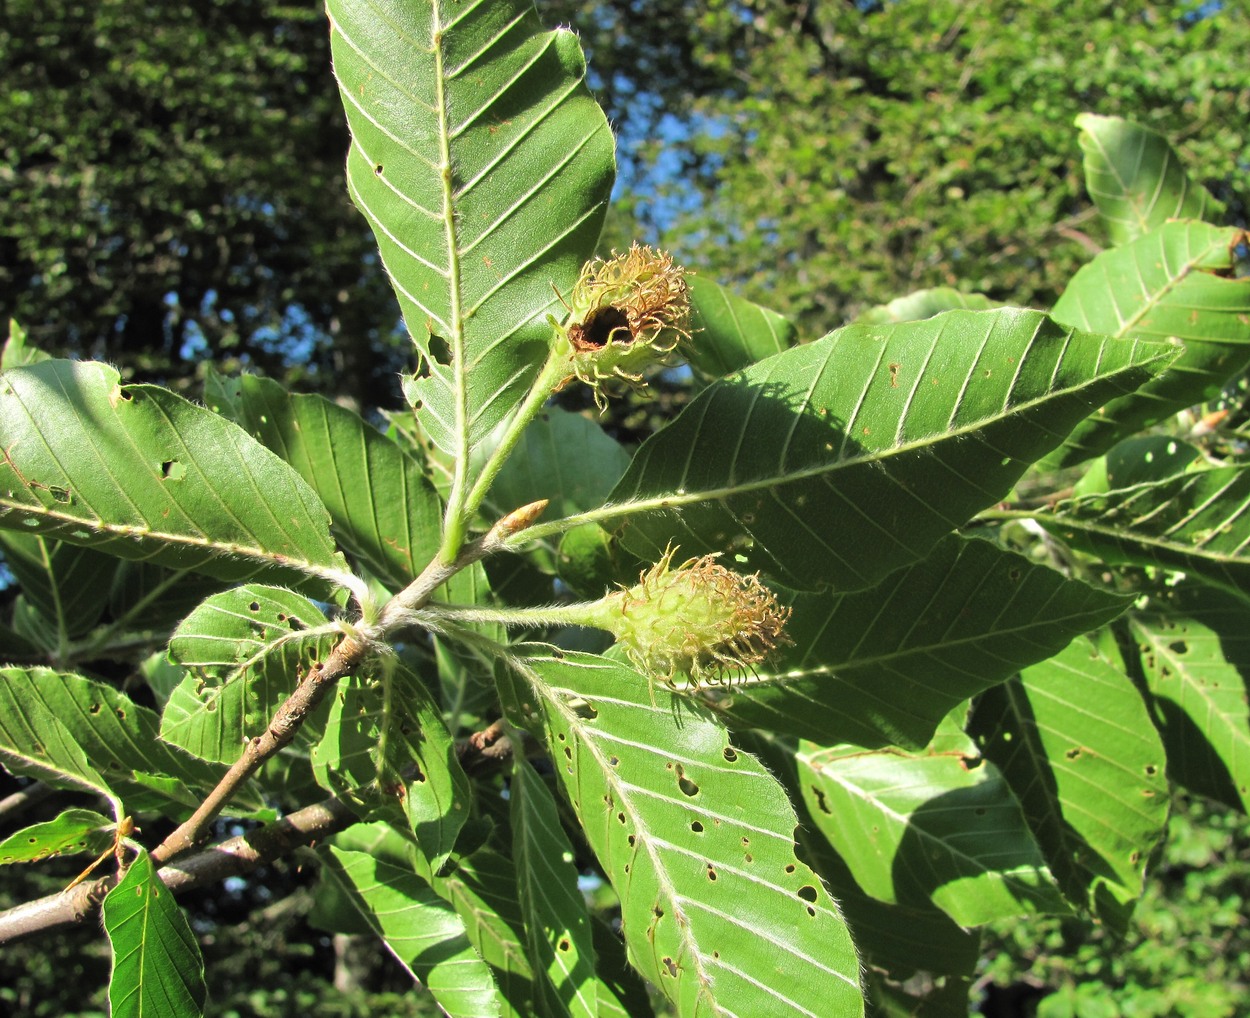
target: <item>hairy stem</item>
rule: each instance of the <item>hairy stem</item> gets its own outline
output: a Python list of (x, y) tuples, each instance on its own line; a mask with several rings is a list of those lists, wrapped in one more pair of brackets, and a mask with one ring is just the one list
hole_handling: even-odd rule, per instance
[(236, 791), (263, 763), (291, 741), (306, 717), (317, 707), (326, 694), (340, 678), (352, 673), (364, 659), (369, 646), (351, 637), (344, 637), (324, 662), (317, 662), (307, 672), (291, 695), (276, 712), (265, 732), (249, 741), (243, 753), (191, 816), (150, 853), (157, 866), (193, 846), (204, 837), (210, 825)]

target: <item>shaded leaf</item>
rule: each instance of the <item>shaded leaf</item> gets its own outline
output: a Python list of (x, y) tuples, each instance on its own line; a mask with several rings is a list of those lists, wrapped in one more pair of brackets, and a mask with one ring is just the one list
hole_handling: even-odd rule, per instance
[(1055, 320), (1077, 328), (1118, 338), (1183, 343), (1183, 352), (1167, 371), (1131, 395), (1113, 399), (1073, 431), (1051, 459), (1058, 466), (1073, 464), (1102, 452), (1119, 440), (1198, 402), (1217, 397), (1223, 384), (1250, 364), (1250, 277), (1235, 278), (1237, 245), (1245, 242), (1245, 231), (1189, 221), (1167, 223), (1127, 245), (1104, 252), (1075, 274), (1052, 310)]
[(424, 357), (424, 375), (414, 378), (407, 390), (432, 440), (467, 465), (470, 450), (510, 413), (547, 352), (552, 332), (544, 316), (560, 307), (552, 287), (567, 293), (597, 241), (613, 177), (613, 141), (606, 119), (584, 86), (585, 62), (575, 36), (567, 30), (544, 32), (529, 0), (459, 5), (331, 0), (333, 62), (352, 135), (347, 167), (350, 195), (372, 226), (413, 340)]
[(519, 889), (534, 967), (546, 973), (547, 1014), (592, 1017), (599, 1013), (598, 992), (590, 917), (579, 886), (572, 848), (560, 822), (556, 804), (545, 784), (523, 757), (516, 758), (509, 787), (513, 836), (513, 857), (517, 869)]
[[(552, 658), (535, 649), (522, 664), (536, 684), (555, 766), (598, 859), (621, 899), (623, 928), (636, 967), (674, 1002), (680, 1015), (730, 1010), (743, 1014), (860, 1014), (862, 1009), (856, 953), (841, 917), (816, 873), (796, 859), (793, 840), (796, 818), (783, 789), (756, 759), (730, 746), (725, 732), (700, 708), (679, 702), (662, 686), (651, 692), (647, 678), (607, 659), (567, 652)], [(535, 727), (540, 717), (531, 713), (517, 718)]]
[(473, 949), (466, 935), (464, 924), (451, 907), (411, 870), (360, 851), (346, 851), (330, 846), (322, 851), (324, 880), (336, 882), (370, 928), (415, 981), (422, 983), (450, 1016), (499, 1016), (501, 1012), (490, 970)]
[(74, 808), (63, 811), (53, 820), (33, 825), (16, 832), (0, 842), (0, 865), (37, 861), (50, 857), (82, 853), (97, 855), (114, 844), (114, 833), (117, 825), (101, 814), (91, 810)]
[[(184, 620), (170, 641), (170, 658), (189, 672), (171, 694), (161, 719), (161, 738), (203, 759), (232, 763), (241, 755), (246, 740), (263, 733), (277, 707), (295, 688), (306, 668), (329, 654), (342, 635), (331, 627), (322, 611), (304, 597), (280, 588), (249, 584), (211, 596)], [(303, 727), (299, 738), (315, 738), (317, 733)]]
[(1108, 563), (1147, 565), (1192, 573), (1229, 588), (1250, 592), (1250, 477), (1250, 467), (1232, 466), (1186, 472), (1158, 482), (1144, 482), (1128, 488), (1083, 496), (1059, 503), (1053, 514), (1037, 514), (1037, 519), (1063, 541)]
[(103, 903), (104, 927), (112, 948), (113, 964), (109, 984), (110, 1011), (114, 1018), (146, 1018), (153, 1015), (186, 1018), (203, 1014), (207, 994), (202, 956), (186, 918), (158, 875), (146, 851), (141, 849), (118, 884), (109, 892)]
[(1171, 590), (1150, 602), (1147, 610), (1129, 616), (1129, 630), (1139, 656), (1132, 659), (1141, 669), (1149, 696), (1148, 705), (1166, 747), (1168, 777), (1188, 789), (1250, 812), (1250, 717), (1247, 712), (1250, 682), (1250, 600), (1190, 583)]
[(1053, 655), (1074, 637), (1115, 619), (1132, 599), (1094, 588), (981, 539), (945, 538), (925, 560), (899, 570), (869, 590), (823, 595), (796, 595), (791, 600), (793, 613), (786, 630), (795, 643), (758, 667), (755, 675), (736, 678), (724, 690), (709, 688), (704, 696), (734, 726), (759, 728), (806, 737), (826, 745), (846, 741), (870, 748), (891, 744), (919, 749), (927, 745), (942, 718), (956, 705), (1028, 665)]
[(235, 582), (261, 573), (296, 584), (316, 577), (319, 592), (347, 579), (329, 532), (326, 509), (292, 469), (228, 421), (161, 388), (144, 385), (120, 385), (117, 371), (105, 364), (57, 360), (6, 372), (0, 380), (0, 423), (4, 436), (4, 458), (0, 466), (0, 526), (81, 544), (125, 559), (142, 559)]
[(1063, 329), (1038, 312), (1008, 309), (984, 312), (949, 312), (924, 322), (845, 328), (816, 343), (787, 350), (705, 389), (675, 420), (641, 447), (602, 516), (618, 518), (626, 547), (655, 561), (671, 541), (687, 555), (727, 551), (791, 585), (849, 590), (871, 585), (899, 566), (923, 557), (942, 536), (1005, 496), (1030, 463), (1051, 449), (1092, 407), (1138, 386), (1172, 354), (1157, 347), (1119, 343)]
[(694, 275), (688, 281), (691, 303), (690, 340), (681, 347), (681, 352), (692, 367), (708, 377), (717, 378), (793, 346), (797, 341), (797, 330), (792, 323), (776, 312), (740, 297), (710, 280)]
[(48, 539), (38, 535), (6, 532), (0, 538), (5, 564), (9, 567), (31, 606), (53, 624), (62, 642), (82, 635), (92, 629), (100, 620), (109, 602), (111, 582), (120, 565), (116, 558), (88, 548)]
[(1114, 929), (1124, 931), (1135, 900), (1141, 893), (1147, 862), (1165, 830), (1169, 805), (1163, 746), (1134, 684), (1086, 641), (1078, 639), (1052, 659), (1024, 670), (1020, 677), (988, 690), (977, 702), (970, 731), (987, 757), (997, 764), (1022, 804), (1026, 818), (1067, 898)]
[(963, 927), (1038, 912), (1069, 912), (1023, 819), (1019, 803), (993, 764), (979, 759), (971, 741), (957, 731), (940, 736), (927, 750), (914, 754), (895, 749), (872, 751), (849, 745), (826, 747), (801, 742), (797, 757), (803, 796), (814, 822), (845, 862), (863, 891), (885, 902), (923, 907), (931, 901)]
[(1076, 117), (1087, 189), (1106, 225), (1113, 245), (1128, 243), (1173, 219), (1219, 220), (1225, 210), (1209, 191), (1190, 177), (1166, 138), (1153, 130), (1118, 117), (1081, 113)]
[(393, 591), (406, 586), (437, 553), (442, 513), (440, 501), (419, 462), (357, 414), (319, 395), (293, 395), (271, 380), (249, 375), (228, 379), (213, 372), (205, 389), (211, 407), (233, 420), (290, 465), (307, 481), (330, 513), (332, 532), (343, 549)]
[(455, 744), (443, 721), (440, 712), (420, 678), (399, 660), (382, 661), (375, 674), (353, 676), (340, 683), (334, 692), (323, 735), (312, 751), (312, 765), (322, 787), (349, 800), (368, 818), (385, 818), (405, 824), (412, 830), (430, 871), (437, 872), (450, 856), (460, 830), (468, 816), (472, 792), (457, 755)]

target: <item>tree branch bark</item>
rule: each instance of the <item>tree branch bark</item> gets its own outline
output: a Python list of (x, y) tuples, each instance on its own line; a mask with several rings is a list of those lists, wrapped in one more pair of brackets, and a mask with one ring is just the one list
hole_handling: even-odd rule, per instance
[[(327, 837), (352, 825), (359, 819), (342, 800), (331, 798), (297, 811), (279, 820), (163, 867), (158, 871), (163, 882), (174, 894), (249, 872), (301, 846)], [(104, 898), (117, 881), (117, 875), (110, 875), (37, 900), (21, 904), (0, 914), (0, 945), (87, 922), (94, 916)]]

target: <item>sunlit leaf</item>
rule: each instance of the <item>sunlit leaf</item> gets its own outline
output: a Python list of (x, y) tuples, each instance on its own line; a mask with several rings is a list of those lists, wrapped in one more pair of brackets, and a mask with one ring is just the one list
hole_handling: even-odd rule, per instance
[(694, 274), (689, 281), (691, 304), (690, 340), (680, 348), (690, 366), (709, 377), (717, 378), (793, 346), (797, 341), (797, 330), (791, 322), (776, 312), (747, 300), (700, 276)]
[(52, 820), (30, 826), (16, 832), (0, 842), (0, 865), (37, 861), (50, 857), (83, 853), (98, 854), (113, 844), (116, 824), (95, 811), (75, 808), (66, 810)]
[(316, 493), (331, 515), (331, 529), (344, 551), (395, 591), (408, 584), (437, 553), (442, 506), (420, 463), (357, 414), (321, 396), (289, 394), (273, 380), (247, 375), (231, 379), (212, 373), (205, 394), (212, 407), (230, 418), (292, 466)]
[(330, 536), (326, 511), (301, 477), (235, 425), (165, 389), (144, 385), (120, 385), (117, 370), (100, 363), (56, 360), (6, 372), (0, 379), (0, 423), (4, 436), (4, 458), (0, 465), (0, 526), (86, 545), (122, 558), (148, 560), (175, 568), (198, 570), (219, 579), (235, 581), (261, 574), (295, 584), (319, 577), (316, 588), (328, 593), (328, 582), (344, 583), (343, 565)]
[(103, 903), (104, 927), (112, 948), (113, 964), (109, 984), (109, 1005), (113, 1018), (146, 1018), (151, 1015), (190, 1018), (203, 1014), (207, 994), (202, 957), (186, 918), (162, 882), (145, 850), (140, 850), (121, 880), (108, 894)]
[(432, 440), (467, 465), (470, 450), (510, 413), (546, 353), (551, 334), (547, 312), (563, 313), (553, 287), (567, 294), (597, 240), (614, 174), (613, 141), (607, 122), (584, 85), (585, 63), (576, 37), (568, 30), (544, 31), (529, 0), (466, 3), (330, 0), (334, 66), (352, 135), (347, 168), (350, 193), (373, 229), (412, 338), (424, 358), (424, 370), (407, 389)]
[(1172, 589), (1129, 617), (1129, 627), (1149, 694), (1148, 705), (1164, 740), (1169, 778), (1185, 788), (1250, 812), (1250, 717), (1247, 713), (1250, 669), (1250, 600), (1191, 583)]
[(1250, 593), (1250, 472), (1248, 467), (1231, 466), (1180, 473), (1158, 482), (1144, 482), (1122, 489), (1088, 495), (1061, 502), (1052, 513), (1038, 514), (1038, 520), (1061, 539), (1106, 563), (1158, 566), (1202, 576), (1220, 585)]
[(413, 872), (364, 852), (342, 850), (330, 845), (323, 853), (323, 878), (337, 883), (369, 927), (414, 979), (425, 986), (451, 1018), (502, 1015), (490, 970), (473, 949), (465, 933), (464, 925), (453, 909)]
[[(240, 756), (247, 739), (263, 733), (277, 707), (294, 689), (311, 663), (325, 658), (342, 635), (330, 628), (323, 612), (303, 596), (278, 588), (248, 584), (210, 597), (184, 620), (170, 641), (170, 659), (188, 670), (186, 677), (171, 694), (161, 720), (161, 738), (203, 759), (232, 763)], [(314, 739), (306, 724), (300, 735)]]
[(1079, 142), (1083, 151), (1086, 187), (1107, 226), (1113, 245), (1127, 244), (1171, 219), (1193, 219), (1220, 222), (1225, 209), (1208, 190), (1191, 178), (1167, 139), (1153, 130), (1118, 117), (1104, 116), (1086, 112), (1078, 115), (1075, 122), (1080, 131)]
[(1244, 231), (1188, 221), (1166, 223), (1123, 247), (1105, 251), (1072, 278), (1052, 311), (1055, 320), (1077, 328), (1118, 338), (1183, 343), (1183, 353), (1167, 371), (1131, 395), (1111, 400), (1073, 432), (1051, 459), (1058, 466), (1076, 463), (1105, 451), (1118, 440), (1194, 404), (1217, 396), (1223, 384), (1250, 363), (1250, 277), (1236, 277), (1237, 247), (1247, 241)]
[(595, 853), (621, 899), (623, 928), (635, 964), (686, 1016), (728, 1010), (743, 1014), (860, 1014), (862, 1009), (857, 958), (844, 922), (818, 875), (795, 857), (795, 816), (784, 789), (755, 758), (730, 746), (726, 733), (702, 709), (677, 702), (663, 686), (651, 692), (647, 678), (603, 658), (565, 652), (555, 658), (536, 651), (522, 665), (537, 682), (542, 714), (517, 717), (532, 726), (544, 723), (559, 775)]
[(941, 734), (927, 750), (915, 754), (895, 749), (868, 751), (856, 746), (823, 747), (802, 742), (797, 757), (803, 794), (813, 821), (841, 856), (864, 891), (885, 902), (919, 906), (932, 902), (963, 927), (1035, 912), (1069, 912), (1026, 824), (1018, 802), (994, 764), (979, 758), (971, 741), (957, 731)]
[(577, 882), (578, 876), (573, 851), (563, 830), (554, 799), (534, 769), (520, 757), (513, 768), (510, 790), (514, 861), (517, 868), (521, 904), (524, 909), (531, 953), (546, 977), (547, 1014), (596, 1018), (598, 1011), (598, 992), (590, 917)]

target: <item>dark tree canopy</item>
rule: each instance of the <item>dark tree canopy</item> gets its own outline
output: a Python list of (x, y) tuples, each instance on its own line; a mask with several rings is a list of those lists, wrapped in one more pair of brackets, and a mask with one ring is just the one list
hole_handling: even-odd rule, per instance
[(319, 3), (278, 6), (246, 0), (176, 4), (115, 1), (7, 4), (0, 40), (6, 79), (0, 110), (4, 128), (0, 244), (0, 315), (17, 317), (40, 345), (108, 357), (128, 370), (173, 379), (189, 370), (179, 353), (238, 356), (277, 375), (303, 360), (313, 370), (340, 369), (335, 384), (348, 394), (367, 398), (378, 350), (387, 343), (397, 316), (366, 228), (347, 197), (342, 175), (347, 133), (331, 73), (325, 16)]

